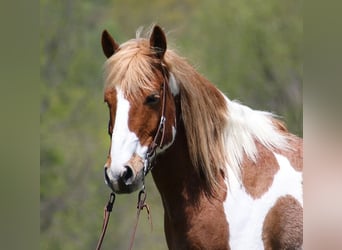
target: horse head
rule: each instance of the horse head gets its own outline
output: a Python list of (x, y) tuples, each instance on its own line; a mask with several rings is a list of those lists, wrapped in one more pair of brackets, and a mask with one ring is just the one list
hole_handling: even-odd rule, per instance
[(106, 73), (104, 99), (109, 109), (109, 118), (108, 131), (111, 141), (109, 152), (105, 166), (105, 180), (108, 186), (116, 193), (130, 193), (141, 188), (144, 183), (144, 177), (147, 173), (152, 155), (168, 148), (175, 139), (176, 129), (176, 110), (174, 96), (178, 94), (176, 83), (165, 62), (164, 57), (167, 47), (165, 34), (159, 26), (154, 26), (149, 39), (137, 38), (129, 41), (121, 45), (117, 44), (108, 32), (104, 31), (102, 35), (102, 46), (104, 54), (108, 58), (106, 62)]

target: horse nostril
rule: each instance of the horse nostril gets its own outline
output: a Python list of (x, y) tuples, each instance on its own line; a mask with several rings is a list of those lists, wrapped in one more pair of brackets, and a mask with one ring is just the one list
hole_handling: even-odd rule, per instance
[(133, 180), (133, 171), (131, 167), (129, 166), (125, 166), (125, 170), (123, 171), (122, 176), (121, 174), (122, 179), (126, 185), (128, 185), (132, 184)]

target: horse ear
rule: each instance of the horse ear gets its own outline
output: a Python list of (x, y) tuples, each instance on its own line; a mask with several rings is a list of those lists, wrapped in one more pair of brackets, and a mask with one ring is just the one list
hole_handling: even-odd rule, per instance
[(161, 59), (162, 59), (165, 53), (167, 48), (166, 37), (162, 29), (158, 25), (154, 26), (154, 27), (150, 37), (150, 44), (151, 48), (155, 51), (157, 57)]
[(119, 47), (119, 46), (112, 37), (107, 31), (108, 30), (104, 30), (102, 34), (101, 42), (103, 51), (106, 57), (108, 58), (112, 56)]

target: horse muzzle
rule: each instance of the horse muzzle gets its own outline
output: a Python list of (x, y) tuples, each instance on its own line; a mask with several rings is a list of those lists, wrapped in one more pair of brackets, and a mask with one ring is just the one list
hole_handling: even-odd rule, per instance
[(143, 180), (144, 176), (143, 165), (142, 163), (132, 162), (131, 161), (124, 165), (124, 167), (119, 171), (114, 174), (110, 167), (105, 167), (104, 172), (104, 176), (105, 182), (110, 189), (114, 192), (119, 194), (120, 193), (131, 193), (143, 187)]

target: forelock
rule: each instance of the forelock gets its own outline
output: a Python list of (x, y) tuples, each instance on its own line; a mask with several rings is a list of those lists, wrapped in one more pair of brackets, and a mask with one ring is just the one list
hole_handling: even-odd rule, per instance
[(143, 38), (137, 38), (128, 41), (120, 46), (116, 53), (105, 62), (105, 89), (109, 88), (118, 87), (121, 89), (126, 97), (137, 98), (147, 91), (153, 91), (155, 87), (154, 84), (156, 80), (156, 66), (158, 63), (158, 59), (153, 54), (153, 52), (150, 48), (148, 39)]

